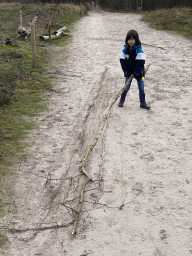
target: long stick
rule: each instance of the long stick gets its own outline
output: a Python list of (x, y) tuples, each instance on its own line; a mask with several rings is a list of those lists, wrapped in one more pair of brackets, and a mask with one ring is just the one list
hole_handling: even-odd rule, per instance
[[(83, 184), (81, 189), (81, 193), (78, 210), (77, 211), (77, 215), (74, 224), (73, 230), (71, 234), (71, 236), (75, 236), (76, 231), (79, 219), (84, 200), (85, 187), (88, 182), (92, 180), (92, 178), (90, 174), (86, 171), (86, 163), (89, 156), (93, 149), (96, 145), (98, 140), (101, 135), (107, 124), (107, 121), (110, 115), (110, 111), (112, 107), (125, 89), (134, 77), (135, 76), (131, 75), (123, 88), (121, 89), (107, 109), (107, 113), (104, 120), (103, 124), (100, 129), (92, 144), (88, 150), (82, 162), (82, 171), (83, 173), (87, 178)], [(145, 73), (148, 71), (150, 64), (149, 64), (145, 71)]]
[(84, 200), (84, 196), (85, 188), (86, 184), (91, 180), (92, 180), (92, 178), (88, 178), (83, 184), (81, 191), (81, 195), (79, 203), (79, 206), (77, 211), (77, 215), (74, 223), (73, 230), (71, 234), (71, 236), (74, 236), (76, 232), (77, 227), (79, 219), (79, 218), (83, 204)]

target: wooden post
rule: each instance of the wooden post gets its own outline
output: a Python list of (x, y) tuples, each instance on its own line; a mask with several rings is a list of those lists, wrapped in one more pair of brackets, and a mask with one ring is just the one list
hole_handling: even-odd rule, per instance
[(81, 0), (80, 9), (80, 16), (82, 13), (82, 0)]
[(71, 0), (70, 11), (70, 21), (72, 17), (72, 0)]
[(49, 15), (49, 22), (48, 27), (49, 41), (51, 42), (52, 41), (51, 36), (51, 32), (52, 18), (52, 13), (50, 10)]
[(35, 24), (33, 24), (31, 28), (31, 39), (32, 53), (32, 68), (35, 68), (36, 66), (36, 49), (35, 34)]
[(58, 7), (58, 29), (60, 26), (60, 11)]
[(22, 28), (22, 11), (20, 9), (20, 25)]

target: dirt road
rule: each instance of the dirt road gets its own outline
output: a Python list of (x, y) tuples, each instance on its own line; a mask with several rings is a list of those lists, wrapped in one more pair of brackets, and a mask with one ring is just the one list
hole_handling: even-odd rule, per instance
[[(69, 53), (67, 63), (64, 63), (64, 52), (62, 48), (53, 52), (56, 58), (54, 68), (50, 71), (55, 77), (53, 91), (49, 93), (50, 103), (50, 110), (37, 119), (39, 126), (29, 138), (33, 145), (28, 159), (17, 164), (18, 180), (15, 187), (16, 195), (12, 203), (12, 211), (9, 217), (4, 220), (4, 224), (23, 231), (9, 235), (9, 241), (5, 250), (5, 255), (14, 256), (33, 256), (37, 255), (48, 256), (147, 256), (183, 256), (192, 255), (192, 107), (192, 75), (192, 42), (175, 35), (151, 29), (138, 15), (122, 14), (93, 11), (78, 23), (73, 34), (73, 39), (68, 47)], [(85, 179), (80, 170), (82, 159), (98, 132), (110, 101), (124, 85), (124, 79), (119, 60), (120, 53), (123, 48), (125, 36), (129, 29), (136, 29), (139, 34), (146, 57), (146, 65), (151, 64), (145, 80), (146, 101), (151, 107), (150, 112), (140, 108), (137, 84), (133, 82), (123, 108), (114, 105), (106, 128), (89, 158), (86, 169), (94, 179), (86, 187), (85, 199), (75, 239), (70, 236), (73, 227), (72, 223), (77, 208), (81, 186)]]

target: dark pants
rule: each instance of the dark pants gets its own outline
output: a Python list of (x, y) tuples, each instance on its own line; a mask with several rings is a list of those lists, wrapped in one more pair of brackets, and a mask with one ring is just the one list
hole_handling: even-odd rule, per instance
[[(141, 79), (136, 79), (138, 84), (139, 94), (145, 94), (144, 89), (144, 83), (145, 82), (141, 81)], [(124, 91), (122, 92), (126, 94), (127, 94), (128, 90), (129, 91), (131, 85), (132, 79), (131, 81)], [(127, 82), (129, 78), (127, 77), (126, 76), (125, 83), (126, 85), (126, 81)]]

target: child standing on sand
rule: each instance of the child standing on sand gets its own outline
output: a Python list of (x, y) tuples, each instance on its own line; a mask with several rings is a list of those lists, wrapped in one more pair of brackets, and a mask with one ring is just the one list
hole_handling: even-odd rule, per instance
[[(126, 83), (131, 75), (133, 75), (136, 80), (137, 80), (139, 92), (140, 103), (140, 107), (146, 109), (150, 109), (150, 107), (146, 104), (145, 100), (144, 83), (144, 78), (145, 74), (144, 73), (145, 55), (143, 51), (142, 50), (141, 43), (139, 39), (139, 36), (136, 30), (129, 30), (127, 34), (125, 40), (125, 46), (121, 53), (120, 57), (120, 61), (122, 69), (123, 69), (124, 75), (126, 77), (125, 82)], [(124, 102), (128, 91), (129, 91), (132, 80), (130, 82), (122, 94), (118, 105), (119, 107), (123, 107)]]

